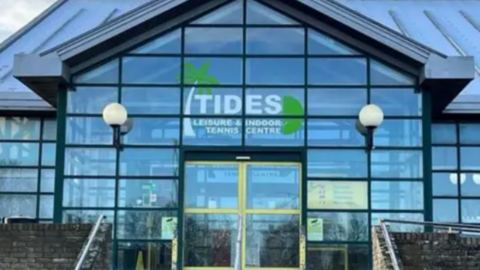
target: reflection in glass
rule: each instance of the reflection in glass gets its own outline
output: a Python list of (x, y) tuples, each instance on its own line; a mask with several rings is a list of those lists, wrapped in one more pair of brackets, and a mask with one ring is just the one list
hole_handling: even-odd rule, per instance
[(238, 165), (220, 164), (187, 164), (185, 168), (185, 208), (229, 208), (233, 209), (238, 207), (238, 186), (239, 170)]
[(63, 219), (62, 223), (79, 223), (83, 224), (87, 223), (94, 224), (96, 223), (100, 215), (105, 215), (106, 217), (105, 223), (114, 224), (113, 216), (114, 218), (114, 211), (112, 210), (63, 210)]
[(364, 181), (337, 181), (309, 181), (308, 184), (307, 204), (309, 209), (353, 209), (364, 210), (368, 209), (368, 183)]
[(462, 196), (476, 196), (480, 197), (480, 172), (476, 172), (478, 173), (461, 173), (462, 177), (465, 177), (465, 181), (461, 186), (461, 192)]
[[(432, 174), (433, 194), (435, 196), (458, 196), (458, 174), (454, 173), (434, 173)], [(463, 189), (463, 184), (462, 187)]]
[(249, 24), (273, 25), (283, 25), (298, 24), (298, 23), (284, 15), (278, 12), (255, 1), (251, 0), (247, 0), (247, 19), (246, 23)]
[(389, 88), (379, 89), (371, 89), (371, 103), (375, 104), (382, 108), (383, 111), (386, 116), (422, 116), (422, 97), (420, 93), (415, 93), (415, 90), (413, 88), (409, 89), (401, 88)]
[(118, 205), (120, 207), (151, 208), (170, 208), (177, 207), (178, 197), (178, 180), (147, 180), (125, 179), (119, 180)]
[(179, 145), (180, 127), (179, 118), (144, 118), (132, 117), (134, 127), (128, 134), (123, 137), (125, 144), (146, 145)]
[(129, 176), (178, 176), (178, 149), (147, 149), (125, 148), (120, 154), (120, 175)]
[(180, 114), (180, 88), (174, 88), (140, 87), (122, 87), (122, 103), (126, 108), (129, 114), (163, 114)]
[[(380, 219), (397, 219), (415, 221), (424, 221), (424, 215), (420, 213), (392, 213), (384, 212), (380, 213), (376, 212), (377, 213), (372, 213), (372, 225), (380, 225)], [(423, 232), (423, 226), (405, 224), (387, 223), (392, 232)]]
[(37, 187), (38, 169), (31, 169), (9, 168), (2, 168), (0, 171), (0, 192), (37, 192)]
[(365, 137), (360, 134), (356, 127), (357, 121), (356, 119), (313, 119), (308, 121), (308, 145), (313, 146), (361, 146), (365, 145)]
[(246, 178), (247, 184), (246, 188), (247, 208), (250, 209), (297, 209), (299, 208), (300, 170), (299, 165), (283, 165), (279, 166), (271, 165), (247, 165), (246, 170)]
[(101, 114), (103, 110), (107, 105), (111, 103), (118, 102), (118, 87), (76, 87), (74, 91), (68, 91), (67, 106), (67, 113), (90, 113)]
[(191, 23), (194, 24), (243, 24), (243, 5), (242, 1), (235, 1), (231, 3), (221, 7), (212, 12), (211, 12), (197, 20)]
[[(119, 242), (117, 249), (117, 265), (115, 269), (120, 270), (127, 270), (138, 269), (137, 267), (141, 267), (140, 269), (171, 269), (172, 265), (172, 248), (171, 244), (163, 243), (141, 242)], [(143, 259), (143, 264), (138, 262), (141, 255)]]
[(242, 120), (235, 118), (184, 118), (183, 127), (183, 145), (207, 145), (211, 146), (218, 145), (240, 145), (242, 142)]
[(56, 140), (57, 132), (57, 120), (55, 119), (44, 119), (43, 133), (42, 138), (44, 141), (47, 140)]
[(184, 115), (241, 115), (243, 110), (242, 105), (242, 88), (220, 88), (216, 87), (212, 88), (194, 87), (184, 88), (183, 102), (184, 106)]
[(35, 218), (37, 217), (36, 213), (37, 201), (37, 195), (12, 195), (0, 194), (0, 217), (22, 216), (26, 217)]
[(454, 124), (433, 124), (432, 127), (432, 143), (435, 144), (454, 144), (457, 142), (456, 135), (456, 125)]
[(323, 150), (308, 150), (308, 177), (323, 177), (346, 178), (362, 178), (367, 177), (368, 164), (367, 163), (367, 153), (363, 150), (344, 150), (336, 149), (332, 150), (327, 149)]
[(243, 50), (243, 29), (239, 27), (235, 28), (216, 28), (202, 27), (188, 28), (185, 28), (185, 54), (242, 54)]
[(40, 119), (36, 118), (18, 117), (0, 117), (0, 140), (40, 140)]
[(159, 38), (157, 38), (152, 41), (150, 41), (146, 44), (130, 52), (132, 54), (176, 54), (181, 52), (181, 30), (177, 30), (170, 33), (163, 35)]
[(457, 167), (457, 148), (455, 147), (432, 147), (432, 165), (433, 169), (441, 170), (444, 169), (456, 169)]
[(444, 222), (451, 222), (458, 223), (459, 221), (459, 204), (458, 199), (434, 199), (433, 202), (433, 221)]
[(247, 28), (247, 38), (246, 42), (247, 50), (247, 54), (259, 54), (266, 55), (270, 54), (295, 55), (303, 55), (305, 52), (305, 28)]
[(423, 210), (424, 195), (423, 190), (423, 182), (391, 181), (371, 181), (371, 204), (372, 209), (391, 210)]
[(368, 215), (367, 213), (341, 212), (308, 212), (307, 225), (308, 231), (307, 233), (309, 241), (369, 241), (369, 232)]
[(185, 214), (185, 256), (184, 263), (185, 267), (233, 267), (235, 262), (237, 234), (238, 226), (237, 215), (207, 214)]
[(0, 145), (0, 165), (11, 166), (38, 166), (39, 145), (35, 143), (12, 143), (2, 142)]
[(310, 244), (307, 248), (307, 257), (308, 257), (306, 270), (316, 270), (320, 269), (325, 270), (341, 270), (345, 269), (360, 270), (369, 270), (369, 249), (367, 245), (330, 245)]
[(309, 29), (308, 32), (308, 39), (309, 55), (348, 55), (357, 54), (359, 53), (341, 43), (319, 32)]
[(210, 57), (206, 58), (200, 58), (185, 58), (185, 62), (184, 83), (192, 85), (211, 85), (238, 84), (242, 84), (242, 73), (243, 75), (242, 67), (243, 63), (242, 58), (214, 58)]
[(370, 64), (371, 66), (371, 84), (374, 85), (414, 85), (415, 83), (414, 78), (384, 65), (379, 62), (372, 60)]
[(480, 147), (462, 147), (461, 146), (460, 151), (461, 157), (460, 155), (461, 163), (461, 169), (466, 170), (480, 170)]
[(407, 147), (422, 146), (422, 120), (408, 120), (386, 119), (376, 130), (374, 134), (374, 144), (377, 146), (392, 146)]
[(122, 76), (122, 83), (153, 84), (169, 84), (178, 83), (178, 77), (180, 73), (180, 67), (181, 65), (180, 58), (176, 57), (123, 57)]
[(462, 213), (461, 222), (466, 223), (480, 223), (480, 209), (479, 204), (480, 206), (480, 200), (467, 199), (463, 199), (461, 202)]
[(115, 175), (116, 161), (116, 150), (107, 148), (65, 148), (65, 166), (64, 171), (65, 175), (96, 175), (111, 176)]
[(76, 76), (73, 79), (74, 83), (81, 84), (99, 84), (110, 83), (114, 84), (118, 83), (119, 73), (119, 59), (114, 60), (109, 62), (98, 67), (93, 68), (93, 69)]
[(367, 90), (363, 88), (354, 89), (338, 88), (327, 89), (325, 88), (310, 88), (308, 91), (308, 114), (313, 115), (352, 116), (353, 118), (357, 118), (361, 108), (367, 104)]
[(299, 215), (285, 215), (248, 214), (246, 218), (246, 267), (261, 267), (284, 268), (299, 268)]
[(246, 83), (249, 84), (274, 85), (280, 84), (289, 85), (300, 85), (305, 83), (305, 62), (304, 58), (248, 58), (246, 61)]
[(390, 178), (394, 179), (399, 178), (423, 178), (423, 165), (422, 150), (373, 150), (371, 154), (371, 169), (372, 177), (379, 178)]
[(54, 143), (44, 143), (42, 146), (42, 155), (41, 164), (44, 166), (55, 166), (55, 165), (56, 159), (55, 161), (56, 153), (56, 144)]
[(272, 119), (274, 118), (262, 119), (245, 119), (245, 145), (270, 146), (299, 146), (304, 145), (305, 134), (304, 123), (304, 118)]
[(151, 240), (155, 239), (162, 240), (171, 240), (173, 236), (177, 220), (177, 213), (172, 211), (150, 211), (128, 210), (117, 211), (117, 239), (147, 239)]
[(309, 79), (308, 83), (312, 85), (367, 85), (367, 80), (366, 59), (362, 58), (354, 59), (356, 58), (322, 58), (314, 59), (310, 58), (308, 62), (309, 66), (308, 71)]
[(64, 179), (63, 196), (63, 207), (111, 207), (115, 206), (115, 179)]
[(52, 195), (42, 195), (41, 194), (40, 199), (39, 218), (51, 219), (53, 218), (54, 200), (54, 196)]
[(68, 144), (112, 144), (113, 135), (112, 132), (112, 128), (107, 125), (104, 120), (100, 117), (67, 117), (66, 142)]
[(43, 169), (41, 172), (41, 192), (54, 192), (55, 178), (55, 170), (53, 169)]
[(460, 143), (463, 144), (480, 144), (480, 135), (479, 137), (480, 131), (480, 124), (471, 124), (461, 123), (459, 129), (460, 127)]

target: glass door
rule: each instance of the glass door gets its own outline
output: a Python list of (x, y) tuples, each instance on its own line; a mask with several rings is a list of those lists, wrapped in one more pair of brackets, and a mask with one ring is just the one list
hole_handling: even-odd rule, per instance
[(184, 265), (185, 269), (207, 268), (224, 269), (241, 269), (299, 269), (301, 260), (300, 244), (301, 212), (300, 198), (301, 182), (300, 163), (218, 162), (187, 162), (185, 170), (185, 192)]

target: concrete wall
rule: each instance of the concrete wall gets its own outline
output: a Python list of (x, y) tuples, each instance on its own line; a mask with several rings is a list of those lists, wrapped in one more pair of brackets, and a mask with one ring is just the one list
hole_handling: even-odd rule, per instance
[[(92, 228), (92, 224), (0, 224), (0, 269), (17, 270), (68, 270), (73, 269), (81, 251), (85, 244)], [(107, 270), (111, 269), (111, 225), (105, 223), (101, 228), (87, 257), (84, 269)]]

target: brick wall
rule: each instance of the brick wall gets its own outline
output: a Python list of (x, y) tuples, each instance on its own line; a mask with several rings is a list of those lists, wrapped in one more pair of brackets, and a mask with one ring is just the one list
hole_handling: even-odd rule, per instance
[[(92, 224), (0, 224), (0, 269), (17, 270), (68, 270), (73, 269), (80, 252), (85, 244), (92, 228)], [(94, 252), (90, 252), (88, 265), (84, 269), (106, 270), (110, 269), (111, 253), (111, 225), (103, 224), (93, 247)]]
[[(480, 270), (480, 238), (462, 236), (458, 234), (440, 233), (398, 233), (390, 232), (394, 246), (394, 250), (399, 261), (400, 268), (404, 270)], [(373, 244), (374, 270), (380, 270), (393, 269), (391, 263), (385, 240), (379, 227), (374, 227), (372, 230)]]

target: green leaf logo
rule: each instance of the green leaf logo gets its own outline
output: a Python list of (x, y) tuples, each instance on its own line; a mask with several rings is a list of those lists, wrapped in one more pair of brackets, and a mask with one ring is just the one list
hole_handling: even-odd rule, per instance
[[(282, 100), (283, 116), (303, 116), (304, 112), (304, 109), (301, 103), (295, 98), (291, 96), (284, 96)], [(286, 135), (292, 134), (296, 132), (301, 128), (303, 123), (303, 119), (283, 119), (282, 133)]]

